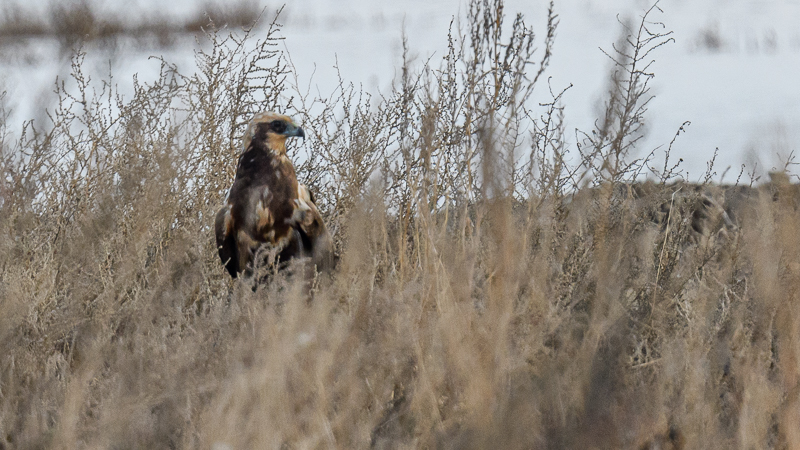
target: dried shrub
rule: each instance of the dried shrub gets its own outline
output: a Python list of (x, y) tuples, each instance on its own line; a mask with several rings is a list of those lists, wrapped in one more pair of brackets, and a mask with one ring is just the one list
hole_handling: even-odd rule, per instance
[[(392, 93), (374, 98), (343, 81), (332, 98), (316, 98), (292, 88), (293, 76), (276, 44), (280, 38), (277, 17), (263, 38), (209, 29), (210, 46), (196, 54), (197, 71), (188, 75), (161, 59), (161, 75), (153, 83), (134, 82), (134, 96), (123, 101), (111, 80), (91, 81), (83, 69), (84, 52), (74, 54), (71, 80), (56, 83), (59, 102), (48, 114), (50, 124), (27, 123), (14, 135), (2, 120), (0, 170), (0, 447), (286, 448), (325, 447), (352, 448), (793, 448), (798, 446), (798, 302), (800, 241), (797, 231), (800, 192), (781, 171), (763, 185), (714, 186), (712, 163), (703, 183), (688, 183), (666, 154), (663, 170), (652, 167), (654, 153), (638, 149), (647, 106), (652, 52), (670, 39), (651, 11), (608, 52), (614, 61), (604, 115), (573, 147), (565, 137), (562, 90), (537, 104), (533, 90), (544, 78), (558, 21), (552, 5), (545, 35), (538, 38), (519, 15), (506, 27), (502, 1), (474, 0), (462, 26), (452, 26), (443, 60), (414, 69), (407, 62)], [(230, 280), (217, 259), (210, 225), (232, 179), (241, 135), (251, 114), (270, 108), (298, 117), (309, 139), (292, 152), (301, 180), (313, 187), (336, 239), (340, 260), (335, 274), (304, 284), (279, 272), (254, 290), (250, 280)]]

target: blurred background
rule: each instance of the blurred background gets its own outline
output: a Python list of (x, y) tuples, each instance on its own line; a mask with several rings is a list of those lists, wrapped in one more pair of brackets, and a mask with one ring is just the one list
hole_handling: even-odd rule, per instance
[[(689, 181), (700, 180), (717, 148), (714, 182), (734, 183), (743, 163), (759, 174), (786, 165), (800, 138), (800, 26), (800, 0), (665, 0), (657, 3), (664, 13), (651, 15), (673, 33), (674, 41), (654, 53), (652, 93), (656, 96), (649, 105), (647, 134), (639, 148), (640, 154), (668, 144), (685, 121), (691, 121), (674, 145), (672, 158), (683, 158)], [(25, 119), (47, 124), (46, 108), (53, 108), (55, 80), (68, 77), (73, 49), (82, 47), (94, 79), (108, 79), (110, 73), (122, 96), (132, 91), (134, 74), (141, 83), (156, 77), (161, 63), (150, 56), (157, 56), (177, 65), (184, 74), (193, 72), (194, 50), (206, 45), (201, 29), (211, 20), (218, 26), (240, 31), (261, 16), (259, 28), (265, 30), (283, 4), (263, 1), (199, 2), (188, 0), (159, 0), (32, 2), (17, 0), (0, 0), (0, 92), (5, 91), (6, 133), (15, 134)], [(446, 49), (449, 26), (456, 29), (466, 7), (461, 0), (339, 0), (296, 0), (285, 5), (277, 21), (283, 25), (284, 45), (297, 72), (296, 88), (313, 96), (329, 97), (341, 80), (375, 94), (389, 91), (403, 61), (403, 35), (408, 40), (408, 57), (416, 68), (428, 61), (435, 68)], [(622, 23), (636, 23), (652, 0), (562, 0), (554, 3), (559, 22), (552, 60), (546, 74), (553, 92), (572, 86), (563, 97), (568, 129), (589, 130), (599, 113), (611, 63), (599, 48), (609, 51), (621, 32)], [(507, 0), (508, 26), (514, 13), (522, 13), (527, 21), (544, 34), (548, 1)], [(540, 83), (534, 101), (549, 101), (548, 83)]]

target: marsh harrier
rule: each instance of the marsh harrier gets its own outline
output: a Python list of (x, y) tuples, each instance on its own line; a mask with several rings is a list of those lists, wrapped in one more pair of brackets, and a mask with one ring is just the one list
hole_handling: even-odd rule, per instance
[(239, 158), (235, 179), (228, 196), (227, 203), (217, 214), (215, 223), (216, 239), (220, 258), (231, 276), (235, 278), (241, 273), (252, 273), (257, 254), (272, 254), (280, 264), (294, 258), (309, 257), (319, 270), (329, 270), (333, 262), (332, 242), (309, 189), (298, 182), (294, 167), (286, 153), (286, 139), (292, 137), (305, 137), (303, 129), (295, 124), (290, 117), (270, 112), (257, 114), (249, 123), (243, 139), (243, 151)]

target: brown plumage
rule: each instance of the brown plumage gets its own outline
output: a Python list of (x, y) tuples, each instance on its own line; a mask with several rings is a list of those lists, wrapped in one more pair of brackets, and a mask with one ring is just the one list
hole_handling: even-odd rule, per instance
[(309, 190), (297, 181), (295, 170), (286, 153), (285, 141), (289, 137), (304, 137), (304, 131), (286, 116), (268, 112), (256, 115), (249, 124), (244, 137), (243, 152), (239, 158), (236, 175), (225, 206), (217, 213), (215, 226), (217, 246), (221, 260), (232, 277), (237, 277), (239, 273), (252, 273), (254, 257), (262, 246), (276, 254), (279, 262), (285, 262), (292, 258), (309, 257), (319, 270), (329, 270), (333, 263), (332, 242)]

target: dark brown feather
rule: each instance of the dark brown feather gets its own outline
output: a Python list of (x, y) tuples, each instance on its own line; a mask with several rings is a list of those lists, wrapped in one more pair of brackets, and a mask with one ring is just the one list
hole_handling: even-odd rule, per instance
[(226, 206), (219, 211), (216, 217), (215, 226), (215, 233), (216, 241), (220, 258), (226, 269), (232, 277), (236, 278), (240, 270), (238, 265), (239, 260), (236, 242), (233, 235), (228, 228), (227, 222), (229, 215), (230, 208)]
[[(259, 115), (250, 125), (245, 141), (247, 147), (239, 159), (235, 180), (229, 194), (227, 205), (218, 212), (216, 220), (216, 239), (221, 260), (233, 277), (242, 272), (251, 273), (255, 255), (263, 246), (275, 251), (279, 263), (300, 257), (310, 257), (320, 271), (332, 268), (333, 259), (331, 239), (307, 188), (298, 183), (294, 168), (285, 153), (284, 141), (286, 136), (276, 131), (276, 126), (285, 131), (287, 125), (279, 123), (279, 119), (259, 120)], [(302, 136), (302, 130), (295, 126), (294, 131)]]

